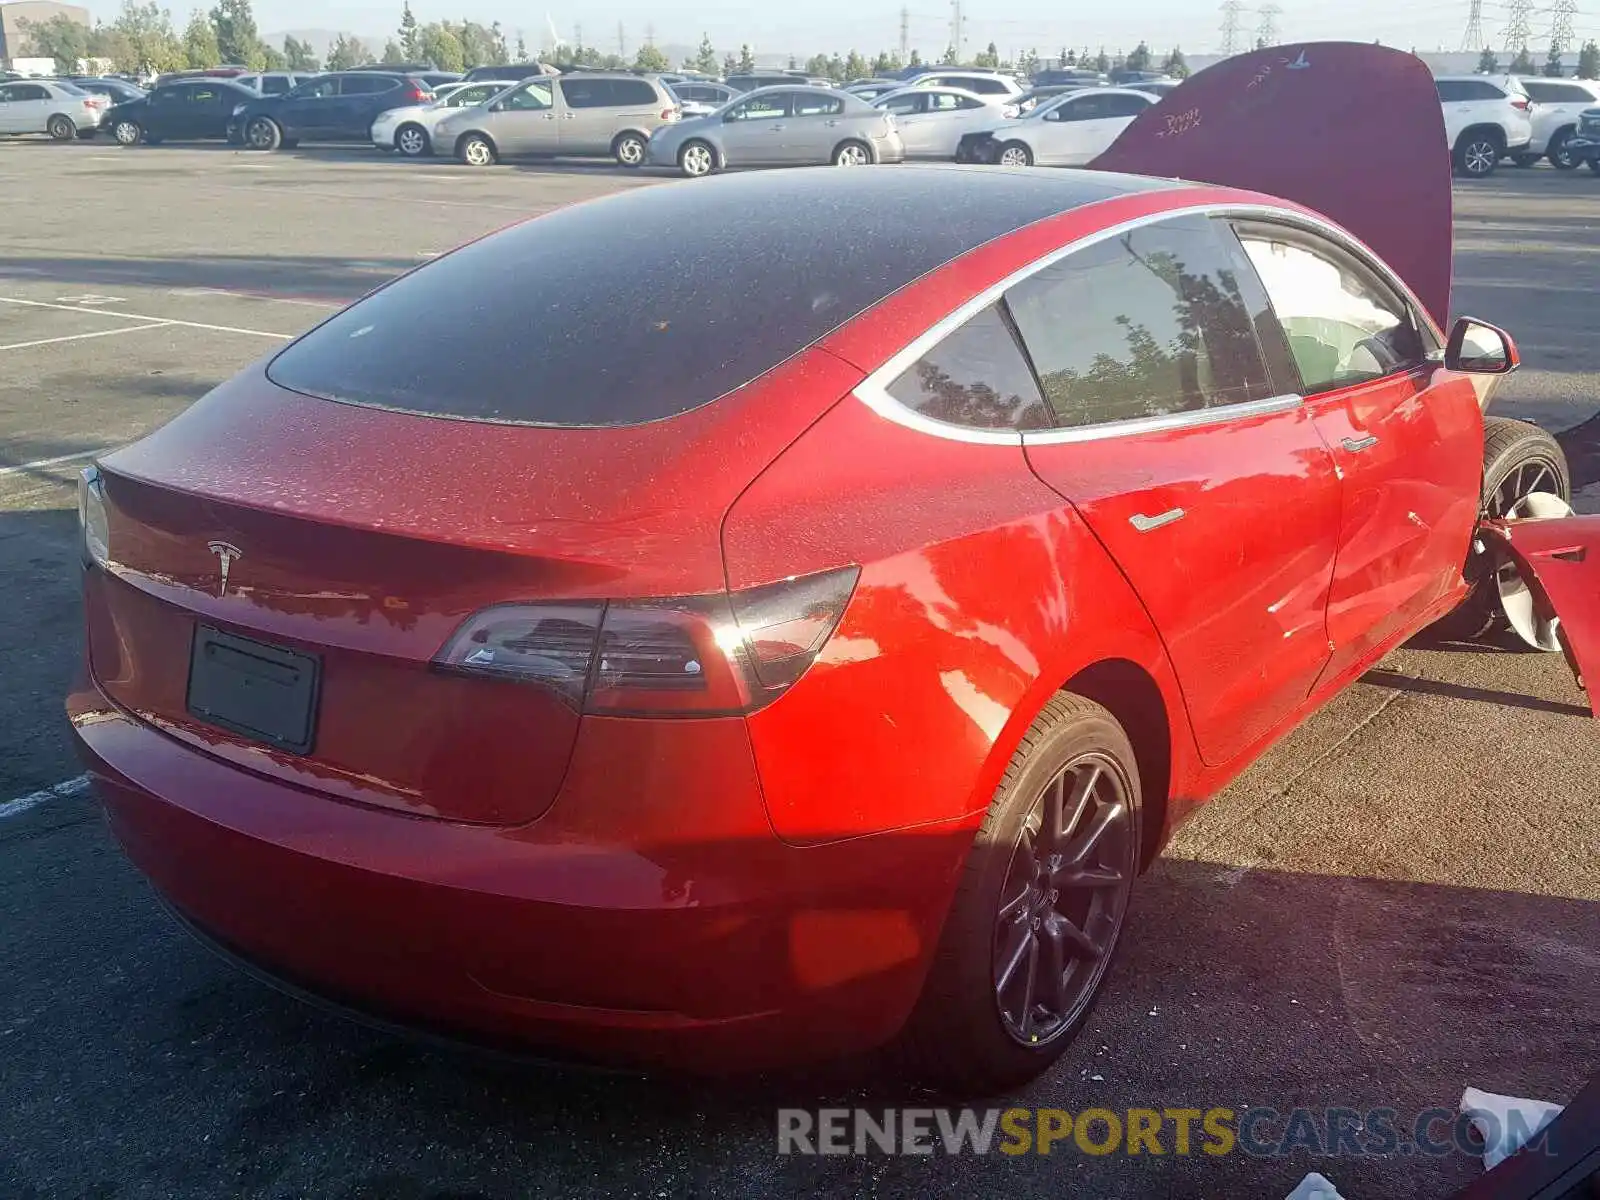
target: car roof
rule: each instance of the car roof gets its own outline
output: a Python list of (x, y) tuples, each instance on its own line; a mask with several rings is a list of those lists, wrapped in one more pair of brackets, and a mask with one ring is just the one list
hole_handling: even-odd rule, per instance
[(904, 95), (923, 95), (931, 93), (942, 93), (953, 94), (978, 101), (984, 104), (997, 106), (1014, 101), (1016, 97), (1007, 97), (997, 94), (980, 94), (952, 85), (940, 85), (928, 86), (902, 86), (873, 98), (869, 103), (876, 107), (884, 101)]

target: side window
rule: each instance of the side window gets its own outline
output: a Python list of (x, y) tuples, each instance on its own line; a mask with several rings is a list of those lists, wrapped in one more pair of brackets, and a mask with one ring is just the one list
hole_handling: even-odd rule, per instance
[(946, 92), (936, 92), (930, 94), (928, 98), (928, 111), (937, 112), (955, 111), (961, 107), (962, 98), (954, 93)]
[(382, 75), (353, 75), (344, 77), (340, 89), (340, 95), (373, 95), (388, 92), (399, 86), (399, 82), (396, 78)]
[(794, 93), (793, 116), (798, 117), (833, 116), (843, 112), (844, 102), (842, 98), (819, 95), (811, 93)]
[(553, 108), (553, 96), (550, 86), (547, 82), (529, 82), (515, 89), (504, 98), (503, 107), (510, 111), (538, 111)]
[(964, 110), (973, 109), (983, 107), (983, 102), (971, 96), (959, 97), (957, 107)]
[(1306, 394), (1314, 394), (1409, 370), (1423, 362), (1427, 345), (1409, 306), (1376, 272), (1339, 247), (1314, 234), (1272, 225), (1241, 224), (1237, 227), (1240, 240), (1265, 287), (1288, 342)]
[(1065, 102), (1048, 114), (1046, 118), (1071, 122), (1100, 119), (1106, 115), (1104, 98), (1097, 95), (1085, 95)]
[(579, 79), (561, 80), (558, 85), (565, 103), (571, 108), (582, 108), (599, 107), (611, 103), (610, 80)]
[(219, 90), (209, 86), (199, 86), (188, 89), (187, 99), (190, 105), (198, 107), (206, 107), (214, 105), (219, 97)]
[(1116, 117), (1137, 116), (1150, 106), (1150, 101), (1141, 97), (1127, 94), (1117, 94), (1104, 97), (1107, 116)]
[(323, 98), (332, 97), (338, 94), (339, 82), (338, 77), (327, 77), (311, 81), (295, 90), (294, 94), (295, 98)]
[(0, 85), (0, 104), (12, 102), (14, 89), (12, 87)]
[(921, 95), (904, 95), (883, 102), (879, 107), (890, 113), (897, 115), (910, 115), (923, 111), (923, 106), (928, 97)]
[(619, 80), (612, 83), (613, 98), (611, 102), (617, 105), (650, 107), (657, 105), (658, 99), (655, 88), (649, 83), (643, 80)]
[(968, 90), (981, 94), (998, 94), (1007, 92), (1008, 90), (1004, 82), (998, 79), (980, 79), (967, 81), (965, 85)]
[(1073, 427), (1180, 413), (1268, 398), (1274, 394), (1242, 289), (1246, 282), (1207, 218), (1191, 216), (1148, 226), (1102, 241), (1069, 256), (1015, 285), (1005, 297), (1058, 424)]
[(268, 95), (281, 95), (287, 92), (293, 85), (293, 81), (285, 77), (279, 76), (271, 76), (263, 79), (259, 89)]
[(973, 428), (1009, 430), (1047, 428), (1052, 422), (1029, 365), (997, 306), (991, 305), (947, 336), (892, 382), (886, 390), (901, 403), (931, 419)]
[(51, 98), (50, 92), (40, 85), (18, 85), (13, 90), (12, 99), (16, 101), (30, 101), (47, 100)]
[(1436, 86), (1440, 100), (1447, 103), (1461, 101), (1468, 98), (1466, 86), (1456, 81), (1446, 80), (1437, 80)]
[(752, 97), (730, 110), (724, 117), (729, 121), (749, 121), (775, 119), (789, 116), (789, 93), (778, 92)]

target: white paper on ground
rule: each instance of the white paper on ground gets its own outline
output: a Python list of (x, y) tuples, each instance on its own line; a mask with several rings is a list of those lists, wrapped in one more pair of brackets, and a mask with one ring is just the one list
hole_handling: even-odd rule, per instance
[(1515, 1153), (1562, 1112), (1563, 1106), (1543, 1101), (1505, 1096), (1469, 1087), (1463, 1093), (1460, 1108), (1483, 1139), (1485, 1168), (1491, 1170)]
[(1314, 1172), (1307, 1175), (1286, 1198), (1286, 1200), (1345, 1200), (1334, 1185), (1321, 1174)]

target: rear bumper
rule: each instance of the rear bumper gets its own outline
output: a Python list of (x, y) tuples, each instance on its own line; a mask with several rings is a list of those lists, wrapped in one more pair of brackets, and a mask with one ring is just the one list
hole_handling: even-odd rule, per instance
[(68, 698), (78, 745), (118, 841), (173, 908), (213, 940), (298, 989), (394, 1022), (495, 1045), (595, 1063), (721, 1072), (784, 1065), (867, 1049), (892, 1037), (915, 1002), (965, 844), (954, 831), (918, 831), (798, 850), (776, 839), (765, 816), (742, 721), (589, 721), (558, 804), (537, 823), (515, 828), (475, 826), (407, 816), (335, 800), (256, 775), (185, 746), (114, 706), (87, 681)]

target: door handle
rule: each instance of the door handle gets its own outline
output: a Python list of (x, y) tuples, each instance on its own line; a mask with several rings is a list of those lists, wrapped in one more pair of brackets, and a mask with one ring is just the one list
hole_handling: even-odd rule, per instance
[(545, 119), (551, 121), (555, 120), (556, 118), (555, 114), (551, 113), (545, 114)]
[(1182, 507), (1172, 509), (1153, 517), (1142, 514), (1135, 514), (1130, 517), (1130, 522), (1138, 532), (1147, 533), (1182, 519), (1186, 514)]
[(1355, 438), (1347, 437), (1343, 438), (1341, 443), (1345, 450), (1353, 453), (1367, 449), (1377, 444), (1379, 440), (1375, 435), (1368, 435), (1361, 438)]

